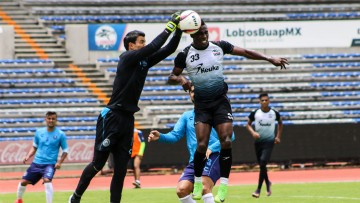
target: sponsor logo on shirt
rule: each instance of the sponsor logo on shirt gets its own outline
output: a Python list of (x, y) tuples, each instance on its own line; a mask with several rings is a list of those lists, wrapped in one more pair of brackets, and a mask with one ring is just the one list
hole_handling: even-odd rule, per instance
[(271, 123), (263, 123), (263, 121), (261, 120), (258, 122), (260, 126), (271, 126)]
[(195, 67), (196, 68), (199, 70), (195, 73), (198, 74), (199, 72), (201, 73), (205, 73), (210, 72), (215, 70), (219, 70), (219, 67), (221, 66), (216, 65), (212, 66), (209, 68), (202, 68), (203, 63), (200, 64)]

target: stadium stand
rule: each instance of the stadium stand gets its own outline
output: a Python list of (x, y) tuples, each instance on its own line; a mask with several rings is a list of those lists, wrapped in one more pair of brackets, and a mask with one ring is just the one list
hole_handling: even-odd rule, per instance
[[(33, 52), (20, 34), (16, 34), (15, 60), (0, 59), (0, 75), (1, 97), (0, 106), (11, 107), (0, 113), (0, 124), (10, 125), (1, 131), (2, 135), (18, 136), (31, 134), (31, 129), (41, 125), (42, 114), (38, 110), (49, 109), (55, 105), (64, 119), (60, 121), (61, 125), (78, 127), (77, 130), (69, 130), (69, 135), (89, 135), (99, 110), (104, 104), (89, 86), (89, 81), (101, 90), (104, 97), (109, 96), (111, 92), (111, 84), (116, 70), (117, 58), (99, 58), (96, 64), (79, 64), (81, 71), (67, 67), (73, 61), (64, 48), (64, 25), (77, 23), (160, 22), (166, 21), (170, 13), (180, 9), (194, 9), (201, 13), (205, 20), (211, 22), (226, 21), (224, 22), (254, 21), (359, 19), (360, 3), (355, 0), (338, 1), (312, 0), (287, 1), (283, 0), (270, 1), (260, 0), (252, 1), (242, 0), (238, 1), (196, 0), (190, 2), (142, 0), (133, 1), (121, 0), (99, 0), (95, 1), (83, 0), (22, 0), (17, 2), (5, 1), (0, 3), (2, 10), (27, 32), (30, 36), (44, 51), (48, 55), (48, 59), (43, 59)], [(274, 106), (283, 112), (289, 123), (314, 122), (329, 119), (344, 119), (344, 122), (359, 122), (359, 94), (360, 54), (352, 50), (341, 52), (323, 51), (311, 53), (285, 55), (291, 62), (291, 67), (284, 72), (279, 72), (271, 65), (256, 61), (247, 60), (242, 57), (225, 56), (224, 60), (226, 80), (229, 84), (229, 97), (233, 101), (234, 113), (238, 125), (242, 125), (247, 112), (256, 106), (256, 96), (261, 91), (268, 91), (271, 95)], [(140, 102), (142, 110), (136, 114), (136, 119), (143, 128), (169, 127), (176, 121), (182, 111), (191, 108), (188, 96), (179, 86), (170, 86), (166, 84), (167, 77), (172, 68), (174, 57), (170, 57), (157, 66), (150, 70)], [(16, 129), (28, 122), (26, 130)], [(14, 113), (15, 108), (21, 109), (20, 113)], [(85, 74), (87, 80), (78, 76)], [(3, 20), (2, 24), (8, 23)]]

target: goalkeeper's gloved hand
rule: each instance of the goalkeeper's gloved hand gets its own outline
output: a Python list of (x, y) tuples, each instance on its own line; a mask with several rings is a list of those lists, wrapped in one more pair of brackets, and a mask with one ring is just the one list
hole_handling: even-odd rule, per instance
[(171, 19), (166, 25), (166, 31), (167, 29), (170, 33), (171, 32), (175, 31), (176, 28), (179, 23), (180, 19), (180, 16), (181, 12), (179, 11), (177, 12), (176, 12), (171, 15)]

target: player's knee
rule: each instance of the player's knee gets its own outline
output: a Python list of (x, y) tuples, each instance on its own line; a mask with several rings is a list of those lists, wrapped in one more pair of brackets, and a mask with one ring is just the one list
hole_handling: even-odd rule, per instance
[(222, 149), (229, 149), (233, 146), (232, 145), (231, 139), (222, 139), (221, 141), (221, 145)]
[(207, 149), (207, 147), (208, 147), (206, 143), (198, 143), (197, 150), (202, 153), (205, 153)]
[(20, 184), (22, 185), (20, 186), (28, 186), (26, 185), (30, 184), (30, 182), (26, 180), (22, 180)]
[(260, 167), (261, 170), (266, 170), (266, 168), (267, 162), (265, 161), (260, 161), (260, 165), (259, 163)]
[(181, 186), (178, 186), (176, 189), (177, 196), (180, 198), (184, 197), (190, 194), (191, 192), (189, 188)]
[(43, 179), (44, 183), (48, 183), (52, 181), (51, 180), (47, 178), (45, 178)]
[(98, 172), (99, 171), (104, 167), (105, 163), (104, 164), (95, 162), (91, 162), (90, 164), (91, 164), (93, 169)]
[(207, 184), (203, 184), (203, 189), (202, 194), (204, 195), (212, 192), (212, 187), (211, 186)]

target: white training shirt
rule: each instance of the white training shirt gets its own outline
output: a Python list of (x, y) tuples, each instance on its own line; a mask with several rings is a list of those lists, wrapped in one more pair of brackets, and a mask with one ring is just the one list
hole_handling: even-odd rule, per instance
[(204, 49), (200, 50), (195, 48), (191, 45), (187, 47), (181, 52), (177, 56), (175, 59), (175, 66), (187, 70), (189, 77), (195, 88), (195, 97), (197, 101), (207, 101), (215, 99), (221, 95), (227, 92), (227, 84), (224, 82), (223, 67), (222, 63), (224, 55), (232, 52), (234, 46), (228, 42), (224, 41), (219, 41), (215, 42), (209, 42), (209, 46)]
[(277, 121), (279, 121), (280, 117), (280, 113), (274, 109), (270, 108), (269, 112), (264, 112), (260, 109), (255, 109), (257, 110), (252, 111), (248, 117), (250, 120), (254, 122), (255, 127), (255, 131), (259, 133), (260, 134), (260, 138), (255, 141), (257, 142), (270, 141), (274, 141), (275, 137), (275, 126)]

